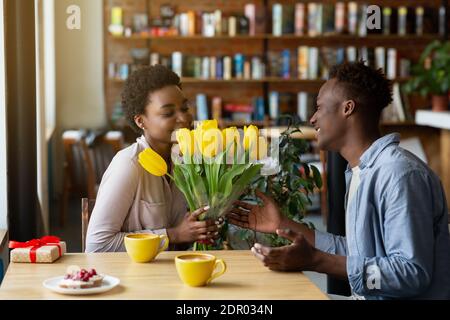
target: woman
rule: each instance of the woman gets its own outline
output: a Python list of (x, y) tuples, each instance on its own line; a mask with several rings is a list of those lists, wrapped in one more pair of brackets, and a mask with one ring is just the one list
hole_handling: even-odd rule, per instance
[(171, 169), (172, 132), (180, 128), (190, 128), (192, 120), (188, 102), (181, 90), (180, 79), (175, 73), (160, 65), (135, 70), (126, 82), (122, 95), (122, 105), (127, 119), (132, 128), (141, 135), (134, 144), (117, 153), (103, 176), (87, 231), (86, 244), (86, 252), (125, 251), (123, 237), (130, 233), (142, 233), (167, 234), (170, 244), (187, 244), (200, 240), (212, 240), (217, 234), (218, 228), (214, 220), (197, 221), (197, 217), (208, 209), (201, 208), (191, 213), (186, 213), (187, 206), (183, 195), (169, 178), (153, 176), (144, 170), (138, 162), (138, 156), (141, 151), (150, 147), (165, 159)]

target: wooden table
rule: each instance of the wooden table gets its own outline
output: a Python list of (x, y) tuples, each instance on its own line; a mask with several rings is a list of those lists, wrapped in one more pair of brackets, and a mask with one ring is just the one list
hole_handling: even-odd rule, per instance
[[(163, 252), (153, 262), (141, 264), (132, 262), (126, 253), (73, 253), (67, 254), (52, 264), (36, 264), (14, 263), (10, 264), (0, 289), (0, 300), (5, 299), (129, 299), (186, 300), (240, 300), (244, 299), (255, 300), (265, 299), (275, 300), (310, 299), (323, 300), (329, 298), (323, 293), (303, 273), (284, 273), (271, 271), (265, 267), (247, 250), (225, 250), (222, 251), (209, 252), (225, 260), (228, 268), (226, 273), (206, 287), (193, 288), (184, 285), (178, 277), (174, 262), (174, 257), (178, 252)], [(43, 287), (42, 282), (46, 279), (64, 274), (68, 265), (78, 265), (82, 267), (94, 267), (100, 272), (119, 278), (121, 282), (119, 286), (105, 293), (87, 296), (71, 296), (54, 293)]]

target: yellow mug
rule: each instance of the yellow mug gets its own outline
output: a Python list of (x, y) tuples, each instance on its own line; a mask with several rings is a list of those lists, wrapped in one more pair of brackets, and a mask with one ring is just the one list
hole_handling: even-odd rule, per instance
[(169, 244), (169, 238), (165, 235), (147, 234), (141, 233), (135, 234), (129, 234), (124, 237), (124, 242), (126, 250), (131, 259), (136, 262), (147, 262), (151, 261), (162, 251), (166, 250)]
[[(193, 287), (204, 286), (211, 282), (214, 279), (224, 274), (226, 270), (226, 263), (222, 259), (218, 259), (213, 255), (202, 253), (195, 253), (191, 252), (189, 253), (185, 253), (175, 256), (175, 262), (177, 271), (180, 278), (185, 284)], [(221, 266), (221, 270), (214, 273), (213, 272), (219, 264)]]

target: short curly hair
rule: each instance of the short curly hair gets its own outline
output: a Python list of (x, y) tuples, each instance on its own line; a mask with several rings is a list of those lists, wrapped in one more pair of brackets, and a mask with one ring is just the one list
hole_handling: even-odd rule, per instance
[(356, 104), (365, 107), (364, 114), (371, 116), (375, 116), (377, 120), (379, 120), (382, 110), (392, 102), (392, 82), (385, 77), (385, 75), (381, 69), (374, 69), (364, 64), (364, 60), (357, 62), (347, 62), (334, 66), (330, 71), (330, 79), (336, 78), (339, 84), (341, 84), (347, 99), (354, 100)]
[(175, 73), (162, 65), (155, 65), (153, 66), (146, 66), (138, 69), (131, 74), (125, 83), (122, 93), (122, 108), (127, 121), (131, 127), (136, 133), (141, 134), (143, 133), (142, 129), (137, 126), (134, 119), (138, 115), (145, 114), (145, 109), (149, 101), (149, 96), (154, 92), (167, 86), (177, 86), (181, 89), (180, 77)]

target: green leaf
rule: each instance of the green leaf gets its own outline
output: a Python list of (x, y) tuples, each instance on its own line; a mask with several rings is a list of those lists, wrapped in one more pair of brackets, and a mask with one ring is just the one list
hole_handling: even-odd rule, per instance
[(320, 189), (322, 186), (322, 180), (321, 175), (318, 169), (313, 165), (311, 165), (312, 173), (313, 171), (313, 176), (316, 186)]

